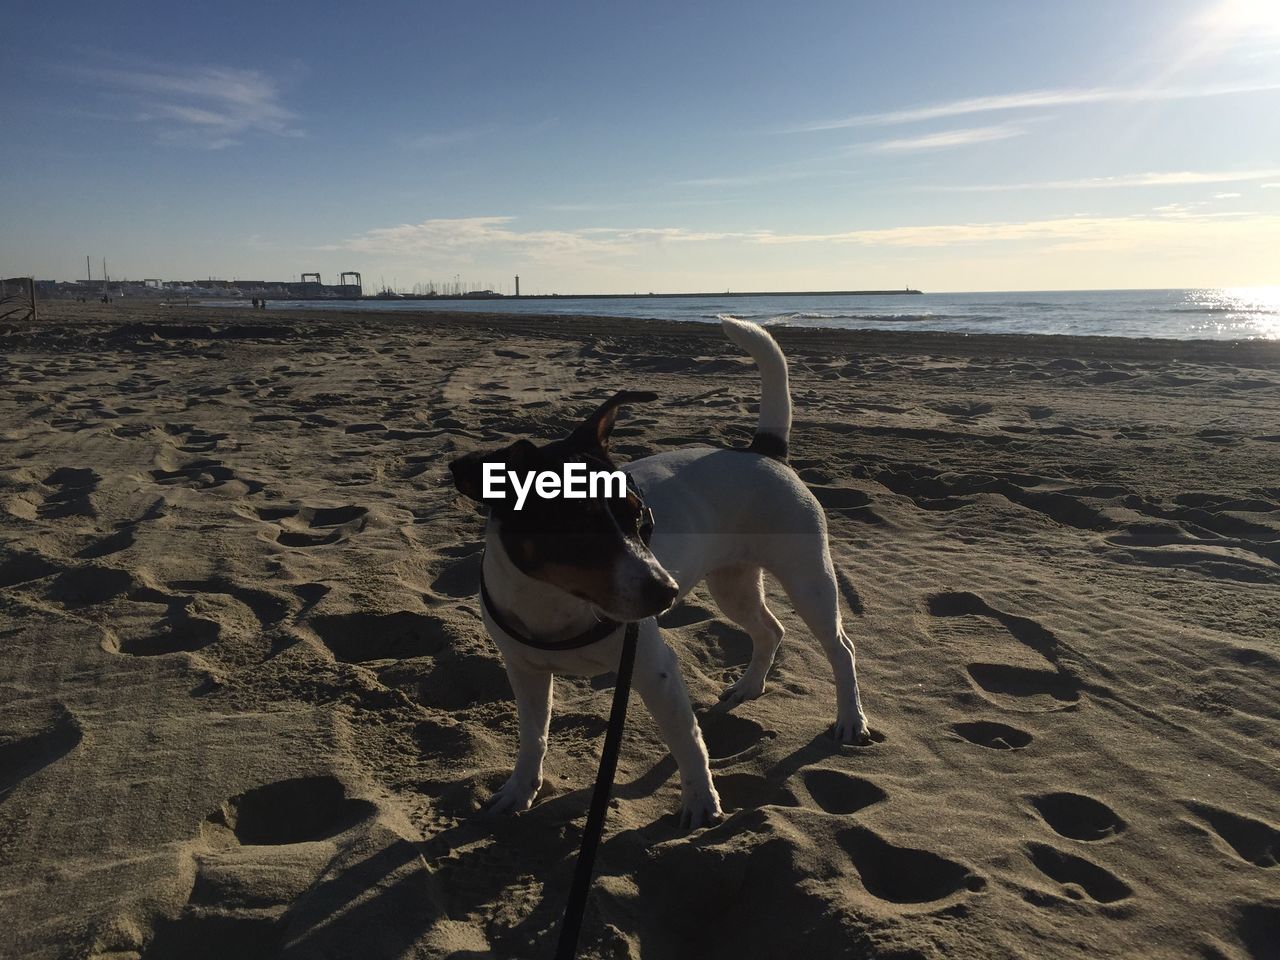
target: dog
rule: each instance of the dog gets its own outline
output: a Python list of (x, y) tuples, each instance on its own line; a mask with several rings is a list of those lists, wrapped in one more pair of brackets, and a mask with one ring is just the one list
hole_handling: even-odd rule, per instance
[(682, 794), (681, 825), (692, 830), (720, 820), (720, 800), (712, 780), (707, 750), (673, 651), (662, 638), (656, 618), (704, 580), (720, 610), (749, 634), (753, 649), (745, 672), (721, 696), (731, 706), (759, 697), (785, 630), (765, 604), (763, 570), (778, 580), (799, 615), (824, 648), (837, 686), (833, 737), (840, 743), (867, 743), (869, 730), (858, 687), (854, 646), (844, 632), (823, 509), (787, 462), (792, 410), (786, 359), (773, 337), (757, 324), (721, 317), (724, 334), (753, 358), (761, 375), (760, 415), (754, 438), (746, 448), (690, 447), (646, 457), (622, 467), (630, 482), (624, 496), (590, 499), (530, 496), (518, 511), (510, 498), (485, 497), (486, 463), (524, 471), (561, 470), (571, 461), (617, 470), (609, 454), (609, 440), (620, 405), (657, 399), (657, 394), (623, 391), (610, 398), (564, 438), (540, 446), (524, 438), (502, 449), (468, 453), (449, 464), (457, 491), (489, 508), (480, 586), (483, 622), (503, 657), (518, 709), (519, 745), (512, 775), (486, 805), (494, 813), (527, 811), (541, 788), (555, 674), (593, 676), (617, 670), (626, 623), (639, 623), (633, 683), (678, 765)]

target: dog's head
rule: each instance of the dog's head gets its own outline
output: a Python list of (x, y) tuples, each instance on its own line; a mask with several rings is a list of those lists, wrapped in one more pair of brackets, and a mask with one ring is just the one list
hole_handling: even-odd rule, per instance
[(633, 489), (577, 499), (543, 495), (534, 486), (518, 511), (509, 482), (502, 497), (485, 497), (485, 464), (500, 465), (523, 476), (546, 471), (563, 476), (565, 464), (581, 463), (590, 471), (617, 470), (607, 448), (619, 407), (624, 403), (656, 400), (656, 393), (623, 391), (606, 401), (565, 438), (541, 445), (523, 439), (501, 449), (472, 452), (449, 463), (454, 484), (462, 494), (487, 506), (503, 550), (520, 571), (597, 606), (605, 615), (620, 621), (636, 621), (664, 611), (679, 593), (676, 583), (647, 547), (646, 508)]

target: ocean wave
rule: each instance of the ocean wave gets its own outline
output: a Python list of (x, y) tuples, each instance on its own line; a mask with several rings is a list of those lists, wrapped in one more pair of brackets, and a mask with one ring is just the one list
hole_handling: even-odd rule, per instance
[(1280, 315), (1280, 309), (1265, 307), (1258, 307), (1222, 304), (1224, 305), (1206, 305), (1190, 307), (1176, 307), (1155, 311), (1177, 314), (1237, 314), (1251, 316), (1271, 316)]
[(983, 323), (1008, 320), (1008, 316), (991, 314), (901, 313), (827, 313), (794, 312), (775, 315), (763, 323), (782, 325), (803, 325), (813, 323), (828, 322), (844, 325), (855, 323), (909, 324), (914, 323)]

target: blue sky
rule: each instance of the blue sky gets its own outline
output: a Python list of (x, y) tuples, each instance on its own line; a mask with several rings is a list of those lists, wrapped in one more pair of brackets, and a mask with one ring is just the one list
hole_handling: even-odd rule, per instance
[(289, 279), (304, 271), (361, 270), (367, 287), (455, 278), (505, 289), (520, 272), (524, 293), (897, 287), (960, 290), (1256, 285), (1280, 282), (1280, 7), (1274, 0), (1010, 2), (403, 3), (365, 5), (223, 3), (196, 13), (173, 4), (19, 3), (6, 16), (10, 39), (0, 71), (1, 274), (75, 279), (105, 254), (113, 276)]

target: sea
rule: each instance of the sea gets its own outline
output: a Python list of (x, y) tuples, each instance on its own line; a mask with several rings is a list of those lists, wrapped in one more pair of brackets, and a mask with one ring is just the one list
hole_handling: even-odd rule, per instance
[(1280, 339), (1280, 286), (1243, 288), (904, 294), (883, 296), (801, 295), (736, 296), (731, 294), (672, 298), (641, 296), (602, 299), (566, 296), (529, 299), (306, 301), (271, 301), (270, 309), (321, 309), (423, 312), (428, 311), (562, 315), (566, 314), (658, 319), (693, 322), (714, 322), (725, 313), (767, 325), (866, 330), (937, 331), (977, 334), (1029, 334), (1176, 339)]

